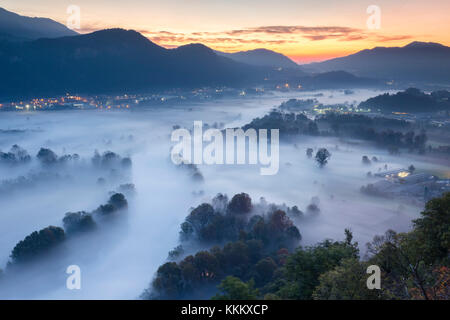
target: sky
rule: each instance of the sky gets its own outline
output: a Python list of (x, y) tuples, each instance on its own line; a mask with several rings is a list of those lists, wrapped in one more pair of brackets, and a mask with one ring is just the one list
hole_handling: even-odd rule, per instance
[[(48, 17), (66, 25), (70, 15), (66, 12), (70, 4), (80, 7), (80, 33), (86, 33), (101, 29), (116, 27), (137, 30), (159, 45), (170, 48), (189, 43), (202, 43), (214, 49), (229, 52), (265, 48), (285, 54), (298, 63), (305, 63), (343, 56), (365, 49), (381, 46), (402, 46), (414, 41), (430, 41), (450, 45), (450, 1), (446, 0), (338, 0), (280, 0), (276, 1), (260, 0), (120, 0), (0, 0), (0, 7), (27, 16)], [(372, 5), (377, 6), (378, 10), (367, 10)]]

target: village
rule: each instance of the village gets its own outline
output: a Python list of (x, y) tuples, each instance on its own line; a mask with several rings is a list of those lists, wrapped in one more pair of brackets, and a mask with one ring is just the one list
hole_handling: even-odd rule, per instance
[(393, 198), (404, 201), (409, 203), (422, 204), (433, 198), (437, 198), (450, 191), (450, 179), (441, 179), (434, 175), (425, 172), (415, 173), (415, 170), (407, 169), (401, 169), (379, 172), (374, 174), (372, 178), (380, 178), (377, 182), (371, 183), (361, 187), (361, 192), (366, 194), (388, 198)]

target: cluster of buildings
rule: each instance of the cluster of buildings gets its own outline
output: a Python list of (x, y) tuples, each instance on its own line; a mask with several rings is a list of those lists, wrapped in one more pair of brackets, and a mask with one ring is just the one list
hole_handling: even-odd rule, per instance
[(63, 96), (46, 98), (33, 98), (28, 100), (24, 100), (2, 103), (0, 103), (0, 111), (43, 111), (47, 110), (49, 111), (56, 110), (99, 109), (124, 108), (130, 108), (130, 101), (133, 101), (133, 96), (119, 96), (115, 97), (97, 96), (84, 96), (67, 94)]
[(441, 179), (429, 173), (414, 173), (406, 169), (395, 170), (375, 173), (373, 177), (382, 178), (382, 179), (363, 188), (366, 192), (385, 197), (405, 200), (409, 202), (417, 202), (421, 203), (426, 202), (433, 198), (439, 197), (446, 192), (450, 192), (450, 179)]
[(187, 101), (192, 102), (206, 101), (219, 98), (230, 97), (237, 97), (257, 95), (264, 93), (264, 89), (258, 88), (239, 89), (224, 87), (216, 88), (200, 88), (187, 91), (173, 90), (162, 93), (132, 94), (114, 95), (99, 95), (91, 96), (67, 94), (63, 96), (46, 98), (34, 98), (16, 101), (0, 102), (0, 111), (25, 111), (58, 110), (101, 109), (107, 110), (114, 109), (129, 109), (138, 106), (150, 106), (170, 104), (179, 104)]

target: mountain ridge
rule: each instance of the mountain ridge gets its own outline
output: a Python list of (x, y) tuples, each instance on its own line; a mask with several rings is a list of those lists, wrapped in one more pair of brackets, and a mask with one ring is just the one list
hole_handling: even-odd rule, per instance
[(45, 38), (23, 42), (0, 42), (0, 68), (7, 76), (0, 78), (1, 94), (17, 95), (26, 92), (31, 95), (51, 94), (72, 91), (88, 93), (141, 90), (168, 86), (183, 87), (207, 85), (238, 85), (264, 78), (264, 70), (238, 63), (230, 59), (216, 55), (212, 50), (202, 45), (189, 45), (174, 49), (167, 49), (159, 46), (135, 31), (116, 28), (98, 31), (88, 34), (49, 39)]
[(428, 82), (439, 82), (450, 83), (450, 47), (438, 43), (414, 41), (402, 47), (375, 47), (371, 49), (365, 49), (349, 55), (306, 65), (300, 65), (303, 70), (311, 72), (325, 72), (343, 70), (362, 77), (369, 77), (386, 80)]
[(0, 7), (0, 39), (12, 41), (18, 41), (35, 40), (41, 38), (55, 38), (65, 36), (77, 35), (78, 33), (68, 28), (62, 24), (48, 18), (38, 17), (29, 17), (20, 15)]
[(219, 51), (214, 51), (218, 54), (232, 59), (238, 62), (246, 63), (251, 65), (260, 66), (272, 67), (277, 68), (295, 68), (293, 69), (300, 67), (296, 63), (286, 56), (280, 53), (270, 50), (263, 48), (258, 48), (252, 50), (244, 51), (240, 51), (232, 53), (228, 53)]

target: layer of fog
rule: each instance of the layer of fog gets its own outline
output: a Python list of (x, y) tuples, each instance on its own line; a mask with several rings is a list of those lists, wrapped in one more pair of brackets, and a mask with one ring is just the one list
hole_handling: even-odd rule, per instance
[[(78, 111), (23, 113), (1, 113), (0, 130), (24, 130), (18, 133), (0, 133), (0, 149), (5, 152), (15, 143), (26, 149), (33, 158), (41, 147), (50, 148), (58, 154), (75, 153), (80, 155), (83, 169), (67, 168), (61, 173), (70, 178), (56, 184), (40, 181), (34, 188), (0, 196), (0, 268), (4, 269), (14, 245), (32, 232), (51, 225), (60, 226), (65, 213), (84, 210), (90, 211), (107, 201), (109, 191), (115, 190), (120, 183), (135, 183), (137, 193), (129, 198), (129, 211), (121, 222), (111, 227), (105, 226), (97, 233), (69, 240), (57, 255), (12, 275), (5, 273), (5, 277), (13, 277), (0, 288), (0, 298), (53, 299), (135, 299), (148, 286), (158, 266), (166, 261), (168, 251), (177, 246), (179, 226), (192, 207), (209, 200), (220, 191), (231, 196), (239, 192), (249, 193), (255, 203), (261, 196), (271, 203), (296, 205), (303, 211), (314, 196), (319, 198), (320, 214), (299, 227), (303, 245), (313, 244), (326, 238), (343, 239), (344, 228), (351, 228), (362, 249), (367, 241), (390, 228), (400, 231), (409, 230), (411, 220), (419, 214), (421, 208), (365, 196), (359, 192), (360, 186), (370, 182), (366, 176), (367, 170), (374, 172), (386, 163), (390, 169), (408, 166), (413, 160), (391, 155), (384, 151), (359, 143), (349, 143), (332, 138), (299, 137), (298, 142), (281, 145), (279, 174), (272, 176), (260, 176), (258, 166), (198, 166), (205, 179), (203, 184), (194, 183), (186, 173), (169, 161), (170, 135), (173, 125), (191, 127), (195, 119), (209, 124), (222, 123), (226, 127), (240, 126), (265, 113), (289, 98), (315, 98), (324, 103), (330, 103), (359, 101), (380, 93), (367, 90), (355, 90), (355, 94), (347, 95), (341, 91), (332, 91), (296, 94), (288, 93), (238, 100), (228, 100), (192, 105), (152, 108), (142, 111)], [(94, 150), (101, 152), (111, 150), (123, 156), (130, 156), (133, 162), (131, 176), (99, 186), (97, 180), (103, 173), (89, 171), (89, 166)], [(23, 166), (0, 168), (0, 180), (13, 178), (42, 170), (34, 158), (31, 163)], [(320, 168), (304, 154), (307, 147), (327, 147), (333, 155), (326, 168)], [(79, 265), (82, 273), (82, 290), (67, 290), (65, 268), (72, 264)], [(369, 168), (361, 163), (361, 155), (377, 156), (381, 161)], [(419, 169), (442, 169), (414, 159), (414, 166)]]

